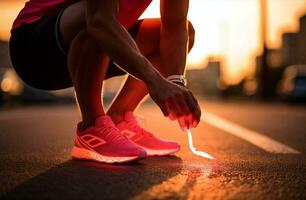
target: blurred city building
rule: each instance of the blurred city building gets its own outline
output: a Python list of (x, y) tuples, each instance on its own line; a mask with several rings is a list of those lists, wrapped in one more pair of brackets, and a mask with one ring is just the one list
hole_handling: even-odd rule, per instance
[[(221, 61), (214, 58), (209, 58), (207, 66), (200, 69), (193, 69), (187, 70), (186, 75), (188, 86), (194, 93), (208, 97), (255, 97), (259, 96), (259, 85), (262, 74), (263, 63), (267, 64), (267, 79), (264, 86), (268, 92), (268, 98), (273, 99), (283, 98), (288, 99), (301, 99), (306, 103), (306, 14), (299, 19), (299, 28), (298, 32), (288, 32), (282, 34), (282, 44), (280, 48), (276, 49), (266, 49), (264, 57), (266, 57), (266, 62), (263, 62), (263, 55), (256, 56), (256, 66), (255, 75), (245, 77), (241, 82), (236, 85), (227, 85), (222, 81), (221, 70)], [(0, 104), (6, 101), (11, 101), (15, 99), (26, 101), (58, 101), (59, 99), (71, 101), (73, 98), (73, 88), (65, 90), (50, 92), (35, 89), (23, 83), (13, 69), (9, 57), (9, 47), (8, 42), (0, 41)], [(104, 97), (106, 101), (110, 101), (114, 97), (121, 85), (124, 77), (118, 77), (106, 81), (104, 88)]]
[(284, 33), (282, 37), (282, 46), (280, 50), (281, 52), (282, 59), (282, 63), (279, 64), (282, 65), (286, 66), (294, 64), (298, 64), (298, 59), (299, 55), (298, 54), (299, 50), (298, 41), (299, 34), (297, 33)]
[[(9, 51), (8, 47), (8, 43), (6, 42), (0, 41), (0, 86), (3, 79), (6, 71), (10, 66)], [(1, 104), (3, 103), (5, 98), (4, 91), (3, 92), (2, 87), (0, 87), (0, 105)]]
[[(299, 23), (300, 29), (298, 33), (296, 34), (298, 34), (297, 38), (298, 44), (297, 48), (298, 62), (297, 64), (306, 64), (306, 14), (300, 18), (300, 22)], [(293, 53), (292, 51), (291, 53)]]
[(220, 69), (221, 61), (211, 59), (208, 63), (206, 67), (201, 69), (195, 69), (187, 70), (186, 75), (188, 88), (190, 88), (194, 93), (199, 95), (203, 95), (206, 97), (216, 97), (220, 96), (221, 83), (220, 74)]
[(10, 67), (11, 65), (10, 59), (9, 56), (9, 47), (8, 42), (0, 41), (0, 69), (3, 70)]
[[(283, 33), (282, 38), (282, 46), (278, 49), (267, 49), (266, 54), (266, 63), (268, 67), (268, 80), (264, 86), (269, 93), (268, 98), (274, 99), (272, 98), (283, 97), (285, 93), (290, 99), (295, 98), (295, 99), (300, 98), (301, 100), (306, 102), (306, 81), (306, 77), (305, 73), (306, 69), (306, 14), (300, 18), (299, 25), (299, 31), (295, 33), (292, 32), (288, 33)], [(256, 56), (256, 71), (255, 75), (258, 82), (259, 81), (263, 67), (262, 63), (263, 55)], [(288, 73), (291, 80), (290, 87), (289, 86), (288, 77)], [(285, 82), (288, 85), (284, 85)]]

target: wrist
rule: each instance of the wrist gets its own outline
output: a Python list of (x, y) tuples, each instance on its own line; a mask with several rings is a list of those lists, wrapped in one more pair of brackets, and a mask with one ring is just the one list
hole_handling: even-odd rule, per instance
[(160, 83), (165, 80), (162, 76), (158, 71), (153, 70), (152, 72), (148, 73), (148, 76), (143, 80), (144, 82), (147, 86), (148, 87), (150, 87), (156, 85), (158, 83)]
[(163, 80), (164, 79), (160, 73), (155, 69), (149, 61), (145, 59), (145, 65), (149, 67), (142, 68), (145, 69), (145, 70), (141, 78), (141, 79), (147, 86), (151, 86)]
[(186, 78), (182, 75), (176, 74), (175, 75), (171, 75), (165, 78), (167, 79), (167, 80), (180, 85), (182, 86), (186, 86), (187, 84)]

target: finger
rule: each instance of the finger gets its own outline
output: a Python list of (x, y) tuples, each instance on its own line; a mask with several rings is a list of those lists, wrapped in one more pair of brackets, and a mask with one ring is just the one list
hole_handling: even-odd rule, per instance
[(187, 116), (189, 113), (190, 115), (190, 110), (185, 98), (185, 96), (177, 96), (178, 101), (177, 102), (177, 103), (179, 106), (182, 112), (182, 115)]
[(178, 120), (178, 122), (180, 126), (183, 131), (186, 131), (192, 128), (192, 124), (190, 119), (192, 118), (190, 116), (192, 115), (188, 115), (188, 116), (179, 117)]
[(195, 126), (192, 124), (194, 124), (193, 120), (194, 122), (192, 114), (190, 114), (185, 118), (187, 118), (188, 124), (188, 129), (190, 129)]
[(192, 113), (189, 107), (191, 107), (188, 104), (188, 94), (183, 95), (185, 96), (181, 96), (180, 102), (179, 100), (178, 103), (183, 112), (183, 119), (181, 119), (182, 122), (180, 123), (184, 124), (184, 128), (189, 129), (193, 126), (193, 120)]
[(201, 117), (200, 119), (201, 114), (201, 110), (199, 110), (195, 111), (192, 115), (192, 126), (195, 127), (197, 126), (200, 121)]
[(193, 100), (195, 103), (198, 110), (202, 110), (200, 108), (200, 106), (197, 100), (191, 92), (190, 91), (190, 95)]
[(187, 99), (186, 97), (187, 102), (190, 107), (191, 112), (192, 116), (192, 121), (191, 123), (193, 127), (196, 127), (200, 120), (201, 114), (201, 110), (197, 101), (191, 92), (189, 92), (188, 95)]
[(190, 122), (187, 116), (181, 116), (183, 117), (179, 117), (177, 121), (178, 121), (179, 124), (183, 131), (185, 131), (191, 128), (192, 123)]
[(201, 109), (200, 108), (199, 104), (197, 100), (192, 93), (193, 92), (189, 92), (189, 94), (193, 101), (197, 109)]
[(184, 100), (179, 102), (180, 104), (180, 106), (183, 111), (183, 115), (180, 117), (179, 118), (180, 122), (179, 122), (181, 126), (184, 131), (190, 129), (192, 126), (193, 121), (191, 112), (190, 111), (185, 99)]
[(198, 103), (196, 99), (195, 99), (193, 95), (189, 90), (186, 94), (186, 100), (191, 112), (193, 112), (197, 110), (198, 108)]
[(183, 113), (184, 113), (180, 105), (181, 105), (180, 101), (183, 101), (183, 98), (179, 96), (178, 96), (174, 98), (171, 98), (169, 106), (170, 104), (171, 106), (171, 110), (172, 108), (171, 112), (174, 116), (176, 119), (184, 115)]
[(186, 100), (182, 103), (182, 107), (185, 107), (184, 115), (182, 116), (186, 129), (190, 129), (192, 126), (193, 122), (192, 115), (191, 111), (190, 111), (188, 106), (186, 102)]
[(188, 129), (187, 125), (186, 125), (184, 117), (179, 117), (177, 120), (182, 130), (185, 131)]
[(192, 121), (193, 119), (192, 123), (193, 127), (196, 127), (200, 121), (201, 117), (201, 110), (200, 109), (196, 111), (192, 116)]
[(166, 102), (162, 102), (159, 106), (164, 116), (167, 117), (169, 116), (169, 111), (168, 111)]
[(171, 121), (175, 121), (176, 119), (176, 118), (171, 112), (168, 116), (168, 117)]
[(173, 111), (174, 107), (173, 109), (173, 104), (170, 99), (168, 99), (165, 104), (166, 104), (166, 109), (168, 113), (167, 117), (172, 121), (174, 121), (176, 118), (174, 114), (173, 115)]

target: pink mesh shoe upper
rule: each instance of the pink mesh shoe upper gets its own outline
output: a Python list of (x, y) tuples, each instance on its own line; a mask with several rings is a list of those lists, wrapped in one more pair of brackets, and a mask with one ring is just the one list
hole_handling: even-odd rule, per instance
[(77, 135), (78, 135), (76, 144), (81, 147), (93, 150), (103, 155), (110, 156), (137, 156), (141, 154), (145, 154), (144, 150), (136, 145), (132, 142), (125, 136), (121, 134), (117, 127), (114, 124), (109, 116), (105, 115), (97, 118), (94, 126), (88, 127), (85, 131), (80, 131), (80, 127), (81, 123), (78, 124)]
[(151, 133), (140, 126), (137, 121), (133, 113), (129, 111), (125, 113), (124, 120), (118, 124), (117, 123), (117, 127), (121, 132), (121, 133), (137, 144), (143, 147), (153, 149), (159, 150), (170, 149), (179, 149), (180, 145), (174, 142), (163, 140), (155, 136)]

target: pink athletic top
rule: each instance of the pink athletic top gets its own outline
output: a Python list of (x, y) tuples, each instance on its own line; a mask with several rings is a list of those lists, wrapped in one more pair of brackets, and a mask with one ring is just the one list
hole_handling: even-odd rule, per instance
[[(13, 29), (17, 28), (23, 23), (30, 24), (40, 19), (44, 16), (47, 16), (56, 12), (58, 12), (64, 9), (70, 5), (80, 0), (29, 0), (25, 5), (25, 6), (20, 12), (13, 24)], [(131, 27), (137, 20), (150, 4), (152, 0), (119, 0), (119, 10), (118, 19), (121, 24), (127, 29)]]

